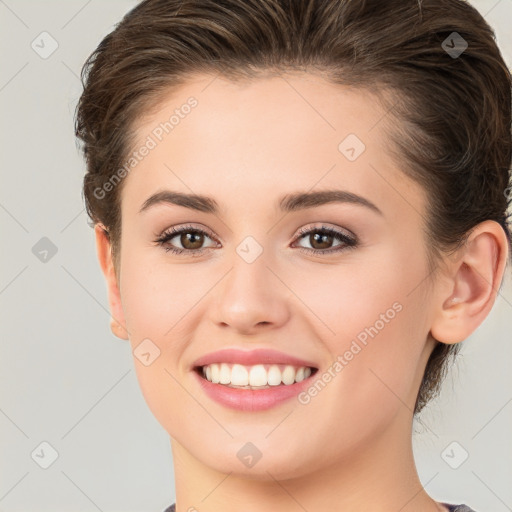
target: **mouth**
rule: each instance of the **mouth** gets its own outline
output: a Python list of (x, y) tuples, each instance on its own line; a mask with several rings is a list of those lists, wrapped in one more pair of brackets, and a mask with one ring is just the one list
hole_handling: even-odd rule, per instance
[(218, 384), (226, 387), (235, 389), (262, 390), (280, 387), (281, 386), (292, 386), (312, 377), (319, 369), (311, 366), (301, 366), (278, 364), (263, 364), (245, 365), (234, 363), (221, 362), (204, 365), (196, 366), (193, 369), (201, 378), (213, 384)]

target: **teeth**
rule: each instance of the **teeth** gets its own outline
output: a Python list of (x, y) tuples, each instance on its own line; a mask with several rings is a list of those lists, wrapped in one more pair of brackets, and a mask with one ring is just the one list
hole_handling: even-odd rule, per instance
[(216, 363), (202, 367), (202, 374), (209, 382), (223, 384), (232, 387), (255, 388), (267, 388), (271, 386), (286, 385), (291, 385), (296, 382), (300, 382), (310, 376), (312, 371), (310, 367), (296, 367), (289, 365), (268, 365), (260, 364), (248, 367), (239, 364)]

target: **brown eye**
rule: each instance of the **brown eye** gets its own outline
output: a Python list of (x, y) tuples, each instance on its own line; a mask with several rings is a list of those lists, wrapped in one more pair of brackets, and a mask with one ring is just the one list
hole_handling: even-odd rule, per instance
[(209, 247), (202, 247), (205, 243), (206, 239), (213, 239), (212, 235), (201, 229), (187, 226), (179, 228), (172, 228), (161, 235), (156, 241), (156, 243), (164, 248), (168, 252), (173, 252), (174, 254), (195, 255), (200, 255), (209, 248), (213, 247), (213, 244)]
[[(351, 248), (355, 248), (358, 244), (358, 240), (354, 237), (326, 226), (323, 226), (319, 228), (302, 229), (299, 233), (299, 241), (306, 241), (312, 246), (310, 248), (299, 245), (300, 249), (306, 252), (321, 255), (325, 254), (338, 253)], [(336, 241), (340, 242), (335, 245), (332, 244)]]
[(309, 234), (309, 241), (311, 245), (314, 249), (328, 249), (333, 242), (335, 238), (332, 234), (315, 232), (314, 234)]
[(183, 248), (190, 250), (196, 250), (200, 248), (204, 242), (204, 236), (202, 233), (189, 231), (190, 232), (183, 232), (180, 236), (180, 242)]

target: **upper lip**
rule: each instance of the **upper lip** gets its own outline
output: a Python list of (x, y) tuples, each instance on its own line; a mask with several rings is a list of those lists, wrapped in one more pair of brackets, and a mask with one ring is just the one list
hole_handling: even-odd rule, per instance
[(236, 349), (225, 349), (207, 354), (199, 358), (193, 363), (193, 367), (200, 367), (215, 363), (237, 363), (245, 366), (249, 366), (259, 364), (275, 364), (290, 365), (298, 367), (306, 367), (317, 368), (316, 363), (302, 359), (277, 351), (269, 349), (257, 349), (249, 351), (245, 351)]

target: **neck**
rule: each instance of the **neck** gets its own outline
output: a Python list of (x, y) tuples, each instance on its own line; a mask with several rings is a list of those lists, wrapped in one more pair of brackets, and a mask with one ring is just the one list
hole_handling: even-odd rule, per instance
[(295, 477), (282, 479), (269, 467), (260, 466), (259, 476), (238, 475), (236, 467), (227, 467), (223, 473), (205, 465), (171, 437), (171, 445), (174, 463), (176, 491), (176, 512), (195, 512), (206, 509), (210, 512), (257, 512), (272, 510), (287, 512), (328, 510), (334, 512), (366, 512), (370, 509), (374, 512), (438, 512), (445, 509), (430, 498), (421, 485), (414, 462), (411, 440), (412, 415), (406, 407), (402, 407), (390, 427), (370, 443), (366, 442), (340, 457), (336, 464), (313, 471), (297, 468)]

